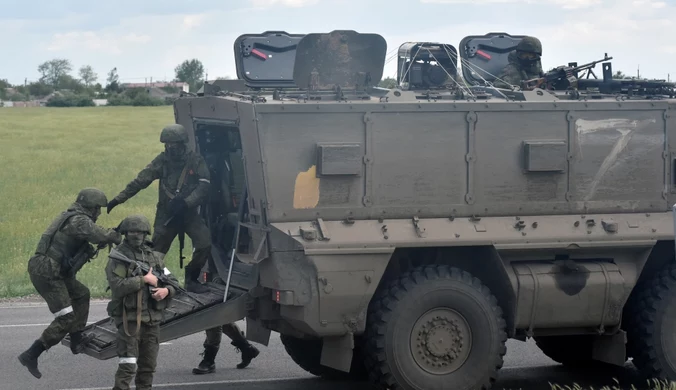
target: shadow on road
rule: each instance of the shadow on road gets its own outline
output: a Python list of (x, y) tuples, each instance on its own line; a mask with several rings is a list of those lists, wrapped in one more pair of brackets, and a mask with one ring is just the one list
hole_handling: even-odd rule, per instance
[(583, 389), (600, 389), (607, 385), (609, 389), (649, 389), (647, 381), (639, 376), (633, 364), (628, 364), (623, 367), (586, 368), (578, 369), (569, 368), (559, 365), (539, 367), (510, 368), (502, 370), (499, 379), (494, 389), (519, 389), (523, 390), (548, 389), (574, 389), (576, 384)]
[[(649, 389), (647, 382), (639, 377), (633, 365), (629, 364), (623, 368), (583, 369), (570, 369), (560, 365), (553, 365), (537, 367), (507, 368), (501, 370), (500, 378), (493, 388), (501, 390), (540, 390), (555, 389), (562, 390), (575, 389), (575, 384), (579, 385), (581, 389), (594, 389), (599, 390), (606, 386), (611, 390), (623, 389), (640, 389)], [(372, 390), (373, 388), (370, 384), (362, 382), (329, 381), (316, 378), (309, 378), (273, 383), (268, 382), (250, 383), (239, 385), (229, 385), (227, 389), (248, 390), (332, 390)], [(193, 387), (201, 390), (222, 388), (222, 385), (210, 385), (206, 384)]]

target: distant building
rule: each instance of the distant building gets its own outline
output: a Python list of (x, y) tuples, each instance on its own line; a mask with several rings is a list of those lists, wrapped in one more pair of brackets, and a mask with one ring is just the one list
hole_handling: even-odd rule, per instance
[(175, 87), (180, 89), (185, 92), (189, 92), (189, 84), (184, 82), (143, 82), (139, 83), (123, 83), (119, 85), (124, 89), (135, 88), (147, 88), (145, 89), (154, 88)]

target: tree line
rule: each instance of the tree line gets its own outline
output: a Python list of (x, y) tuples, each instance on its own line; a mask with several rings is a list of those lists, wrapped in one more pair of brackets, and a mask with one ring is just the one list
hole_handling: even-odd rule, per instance
[[(47, 102), (47, 106), (63, 107), (82, 106), (95, 106), (93, 99), (107, 99), (109, 105), (158, 106), (172, 103), (172, 99), (151, 96), (147, 88), (122, 88), (117, 66), (107, 72), (105, 86), (97, 81), (99, 77), (91, 65), (83, 65), (74, 75), (74, 68), (70, 60), (62, 58), (56, 58), (41, 63), (37, 69), (40, 75), (39, 80), (30, 82), (26, 81), (22, 84), (13, 85), (5, 79), (0, 78), (0, 100), (11, 101), (25, 101), (44, 98), (53, 94)], [(175, 76), (170, 82), (184, 82), (188, 84), (191, 91), (199, 89), (204, 79), (205, 71), (202, 62), (197, 59), (184, 60), (174, 68)], [(159, 88), (168, 94), (176, 94), (180, 92), (180, 87), (167, 86)]]

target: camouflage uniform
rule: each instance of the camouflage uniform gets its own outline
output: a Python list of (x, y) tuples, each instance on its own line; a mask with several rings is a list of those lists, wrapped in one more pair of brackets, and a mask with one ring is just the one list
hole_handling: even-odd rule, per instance
[(43, 234), (37, 246), (35, 253), (28, 262), (28, 272), (32, 283), (37, 291), (44, 299), (55, 318), (28, 350), (19, 355), (20, 362), (37, 378), (41, 377), (37, 364), (37, 360), (41, 353), (58, 343), (70, 332), (71, 350), (74, 354), (81, 352), (81, 347), (89, 341), (82, 338), (82, 331), (86, 325), (89, 311), (90, 290), (76, 279), (76, 271), (70, 270), (64, 262), (74, 257), (78, 251), (83, 250), (87, 258), (91, 258), (97, 251), (88, 243), (101, 244), (121, 243), (121, 234), (111, 229), (105, 229), (95, 224), (100, 212), (100, 208), (106, 205), (107, 199), (104, 193), (94, 188), (87, 188), (80, 191), (76, 201), (64, 212), (54, 220)]
[[(250, 364), (251, 360), (258, 356), (259, 351), (256, 347), (249, 343), (244, 336), (244, 334), (235, 323), (232, 323), (212, 328), (206, 330), (206, 337), (203, 346), (204, 346), (203, 359), (196, 368), (193, 368), (193, 374), (205, 374), (215, 372), (215, 358), (218, 352), (222, 338), (222, 334), (226, 334), (232, 341), (231, 344), (241, 351), (242, 355), (242, 362), (237, 365), (238, 370), (246, 367)], [(220, 277), (216, 276), (211, 280), (215, 283), (225, 284)]]
[[(542, 70), (540, 59), (542, 52), (542, 47), (540, 42), (537, 38), (531, 37), (524, 37), (517, 46), (515, 51), (511, 52), (508, 56), (508, 65), (504, 68), (494, 83), (494, 87), (507, 88), (512, 88), (509, 84), (513, 85), (520, 86), (522, 81), (540, 77), (544, 74)], [(530, 54), (534, 59), (520, 59), (525, 54)]]
[[(163, 320), (164, 311), (177, 291), (171, 286), (166, 286), (169, 294), (163, 299), (158, 301), (153, 298), (149, 289), (153, 287), (145, 282), (143, 272), (137, 274), (137, 267), (109, 257), (106, 273), (112, 296), (107, 308), (108, 313), (114, 320), (118, 329), (117, 336), (117, 352), (119, 359), (113, 390), (129, 389), (133, 377), (137, 389), (151, 389), (159, 350), (160, 324)], [(148, 264), (157, 271), (166, 274), (177, 283), (176, 279), (165, 267), (162, 254), (153, 251), (145, 243), (145, 234), (150, 234), (150, 223), (143, 215), (134, 215), (124, 219), (120, 226), (120, 232), (126, 235), (124, 242), (115, 249), (130, 259)], [(129, 232), (145, 232), (137, 246), (129, 238)]]
[[(194, 249), (192, 260), (185, 266), (185, 286), (188, 291), (201, 293), (209, 291), (197, 281), (200, 271), (205, 264), (211, 250), (211, 242), (210, 231), (197, 212), (197, 208), (207, 196), (210, 183), (210, 174), (204, 159), (198, 154), (187, 150), (188, 137), (183, 125), (169, 125), (162, 130), (160, 141), (166, 144), (165, 150), (152, 160), (108, 205), (108, 213), (117, 205), (123, 203), (143, 189), (147, 188), (154, 180), (159, 179), (159, 199), (157, 206), (152, 240), (155, 250), (164, 254), (168, 252), (174, 239), (182, 228), (190, 238)], [(166, 227), (165, 224), (171, 217), (176, 217)], [(184, 181), (184, 185), (179, 188), (179, 181)]]

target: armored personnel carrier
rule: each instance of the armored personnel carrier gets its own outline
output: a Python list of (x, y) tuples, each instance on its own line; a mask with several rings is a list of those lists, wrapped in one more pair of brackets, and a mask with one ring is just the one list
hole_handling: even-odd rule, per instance
[[(279, 332), (290, 357), (308, 372), (327, 378), (367, 378), (382, 389), (490, 389), (502, 366), (506, 339), (535, 340), (544, 353), (556, 361), (571, 366), (606, 364), (622, 366), (630, 357), (645, 377), (676, 379), (676, 269), (671, 205), (676, 204), (676, 125), (672, 84), (612, 79), (611, 63), (603, 61), (603, 79), (583, 79), (577, 72), (592, 68), (573, 64), (553, 70), (540, 85), (557, 85), (553, 89), (497, 89), (491, 85), (522, 37), (499, 33), (467, 37), (457, 46), (426, 42), (405, 42), (397, 52), (399, 88), (378, 88), (388, 50), (382, 36), (348, 31), (301, 35), (275, 31), (241, 36), (235, 43), (238, 79), (206, 83), (199, 94), (187, 94), (175, 101), (175, 120), (190, 130), (191, 146), (205, 157), (212, 174), (211, 198), (201, 211), (215, 238), (212, 264), (228, 285), (214, 288), (208, 302), (193, 303), (193, 297), (180, 298), (163, 326), (162, 339), (175, 338), (246, 317), (248, 339), (267, 345), (271, 331)], [(85, 352), (102, 359), (114, 356), (113, 341), (103, 342), (105, 320), (88, 328), (99, 335)]]

